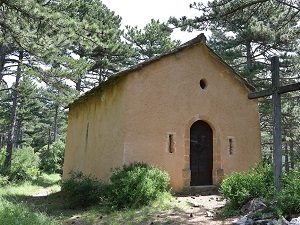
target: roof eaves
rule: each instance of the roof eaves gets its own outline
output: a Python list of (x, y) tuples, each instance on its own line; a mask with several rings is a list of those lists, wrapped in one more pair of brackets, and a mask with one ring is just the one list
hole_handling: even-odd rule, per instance
[(86, 92), (82, 95), (80, 96), (71, 103), (70, 102), (69, 106), (75, 103), (81, 102), (83, 100), (99, 91), (103, 90), (110, 84), (115, 83), (119, 80), (125, 75), (136, 70), (140, 70), (141, 69), (145, 66), (159, 60), (164, 57), (178, 52), (188, 47), (193, 46), (193, 45), (201, 42), (205, 44), (206, 44), (206, 39), (205, 35), (202, 33), (193, 39), (182, 44), (176, 48), (165, 53), (157, 56), (155, 56), (140, 63), (130, 67), (127, 69), (114, 74), (110, 76), (107, 80), (102, 82), (97, 86)]
[(237, 78), (243, 82), (250, 91), (255, 91), (255, 88), (247, 82), (248, 81), (239, 74), (227, 63), (212, 49), (206, 45), (206, 39), (205, 35), (202, 33), (198, 35), (198, 36), (191, 40), (184, 43), (176, 48), (158, 56), (155, 56), (140, 63), (130, 67), (127, 69), (114, 74), (110, 76), (107, 80), (102, 82), (97, 86), (86, 92), (75, 100), (69, 106), (75, 103), (77, 103), (98, 92), (105, 89), (107, 87), (111, 85), (116, 83), (127, 74), (134, 71), (139, 70), (146, 66), (147, 65), (159, 60), (164, 57), (178, 52), (188, 47), (190, 47), (198, 43), (204, 43), (205, 45), (209, 50), (217, 59), (228, 67), (235, 74)]

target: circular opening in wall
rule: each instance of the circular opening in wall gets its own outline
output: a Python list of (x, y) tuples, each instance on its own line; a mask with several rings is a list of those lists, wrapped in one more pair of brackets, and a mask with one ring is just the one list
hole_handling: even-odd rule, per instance
[(207, 81), (205, 79), (201, 79), (200, 81), (200, 85), (201, 89), (204, 89), (202, 90), (206, 89), (207, 85)]

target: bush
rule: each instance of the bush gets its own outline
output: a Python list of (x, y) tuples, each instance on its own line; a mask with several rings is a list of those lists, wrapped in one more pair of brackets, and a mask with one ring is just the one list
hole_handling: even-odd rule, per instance
[(10, 182), (9, 181), (9, 177), (5, 175), (1, 175), (0, 173), (0, 186), (5, 186), (9, 184)]
[(64, 160), (65, 144), (61, 141), (56, 141), (49, 146), (49, 150), (48, 151), (48, 146), (44, 146), (43, 148), (39, 150), (41, 160), (40, 169), (45, 172), (50, 173), (62, 173), (63, 164)]
[(235, 172), (230, 176), (224, 179), (220, 187), (220, 192), (224, 197), (224, 198), (228, 200), (233, 208), (238, 208), (254, 198), (263, 198), (267, 197), (272, 196), (274, 192), (273, 177), (272, 167), (268, 165), (262, 166), (264, 165), (260, 164), (256, 168), (252, 168), (247, 172)]
[(1, 148), (3, 149), (0, 149), (0, 186), (4, 186), (9, 184), (9, 176), (8, 178), (7, 173), (4, 167), (3, 166), (6, 156), (6, 152), (5, 148)]
[(6, 149), (5, 148), (1, 148), (0, 151), (0, 166), (2, 167), (4, 163), (7, 153), (6, 154)]
[(299, 171), (294, 170), (287, 174), (284, 174), (282, 181), (283, 187), (282, 189), (277, 196), (277, 203), (281, 213), (285, 215), (298, 214), (300, 213), (300, 171)]
[(21, 149), (14, 149), (12, 154), (12, 158), (11, 165), (8, 176), (9, 176), (11, 180), (17, 181), (30, 180), (34, 179), (40, 174), (39, 167), (40, 159), (38, 153), (34, 153), (34, 149), (30, 147), (25, 147)]
[(111, 178), (110, 179), (110, 184), (106, 188), (106, 196), (108, 201), (112, 206), (120, 209), (123, 208), (136, 208), (142, 206), (147, 205), (158, 198), (161, 194), (165, 192), (169, 183), (170, 179), (168, 174), (156, 168), (143, 163), (133, 163), (128, 165), (124, 165), (122, 169), (115, 169)]
[(70, 173), (70, 178), (62, 182), (62, 192), (68, 203), (70, 207), (86, 207), (99, 203), (101, 200), (103, 190), (103, 186), (101, 182), (94, 177), (90, 175), (88, 176), (82, 174), (84, 173), (80, 172), (76, 172), (72, 171)]

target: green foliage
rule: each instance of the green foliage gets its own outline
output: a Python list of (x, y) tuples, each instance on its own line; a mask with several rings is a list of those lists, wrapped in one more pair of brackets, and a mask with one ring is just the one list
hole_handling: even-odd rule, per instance
[[(129, 44), (128, 44), (122, 40), (121, 18), (100, 1), (82, 0), (74, 0), (72, 1), (61, 1), (57, 8), (62, 12), (70, 17), (71, 20), (77, 21), (77, 23), (84, 23), (85, 25), (84, 29), (80, 31), (82, 37), (77, 40), (71, 39), (73, 42), (72, 46), (67, 50), (70, 51), (82, 60), (89, 62), (89, 67), (85, 70), (74, 73), (69, 78), (76, 83), (76, 90), (82, 90), (93, 87), (97, 83), (106, 80), (107, 77), (125, 67), (126, 67), (132, 51)], [(75, 62), (75, 68), (83, 68), (78, 66), (78, 62)], [(62, 61), (63, 66), (66, 63)]]
[(40, 173), (39, 169), (40, 159), (38, 153), (35, 153), (33, 148), (29, 147), (25, 147), (22, 149), (15, 149), (13, 150), (11, 166), (9, 171), (9, 175), (10, 179), (16, 181), (27, 180), (31, 180), (36, 178)]
[(87, 176), (80, 172), (70, 172), (70, 178), (62, 182), (62, 191), (67, 200), (68, 204), (72, 207), (85, 207), (97, 204), (102, 202), (105, 205), (111, 208), (123, 209), (124, 208), (136, 208), (147, 205), (156, 200), (166, 192), (170, 179), (168, 174), (156, 168), (143, 163), (133, 163), (128, 165), (124, 165), (122, 169), (119, 168), (115, 169), (111, 178), (109, 184), (103, 185), (101, 181), (97, 180), (94, 176)]
[(0, 186), (4, 186), (8, 184), (9, 184), (9, 177), (7, 176), (3, 167), (3, 164), (5, 160), (6, 154), (7, 154), (5, 148), (1, 148), (3, 149), (0, 149), (0, 169), (1, 167), (0, 172)]
[(277, 196), (277, 201), (278, 207), (282, 213), (283, 214), (285, 215), (298, 214), (300, 213), (300, 171), (294, 170), (289, 173), (284, 175), (282, 180), (283, 188)]
[(0, 165), (2, 166), (5, 160), (6, 156), (7, 153), (5, 148), (1, 148), (0, 151)]
[(77, 172), (71, 171), (70, 174), (70, 178), (62, 182), (62, 192), (66, 199), (70, 207), (86, 207), (97, 204), (101, 201), (103, 194), (103, 187), (102, 182), (98, 180), (93, 176), (89, 175), (89, 176), (84, 175), (82, 172)]
[(125, 35), (125, 39), (130, 42), (133, 46), (134, 51), (134, 62), (138, 63), (145, 60), (150, 58), (167, 52), (176, 47), (180, 44), (180, 41), (172, 41), (171, 36), (173, 30), (168, 27), (166, 23), (161, 23), (157, 20), (152, 19), (150, 23), (146, 24), (143, 31), (135, 27), (126, 26), (127, 32)]
[(48, 217), (44, 214), (35, 211), (31, 209), (23, 203), (11, 202), (7, 200), (2, 197), (0, 197), (0, 224), (11, 225), (19, 224), (26, 225), (41, 225), (39, 224), (48, 225), (52, 225), (59, 224), (58, 222)]
[(123, 208), (137, 208), (149, 204), (153, 201), (157, 199), (160, 195), (166, 191), (169, 183), (170, 178), (168, 174), (156, 168), (143, 163), (133, 163), (128, 165), (124, 165), (122, 170), (119, 168), (114, 170), (112, 177), (110, 179), (110, 183), (107, 187), (106, 194), (108, 201), (112, 206), (120, 209)]
[(233, 208), (239, 208), (250, 200), (254, 198), (263, 198), (271, 195), (274, 193), (273, 178), (272, 167), (267, 165), (263, 166), (260, 164), (256, 167), (251, 169), (247, 172), (235, 172), (230, 176), (224, 179), (221, 185), (220, 189), (220, 193), (229, 201)]
[(300, 171), (296, 169), (284, 174), (281, 180), (282, 188), (279, 192), (275, 192), (273, 181), (273, 171), (271, 166), (267, 165), (263, 166), (260, 164), (256, 167), (250, 169), (247, 173), (245, 172), (234, 173), (230, 176), (223, 180), (220, 189), (221, 194), (229, 201), (225, 208), (220, 212), (224, 216), (231, 215), (232, 213), (236, 214), (238, 209), (246, 203), (254, 198), (261, 198), (265, 200), (268, 206), (267, 211), (270, 211), (279, 216), (287, 216), (300, 213)]
[(240, 210), (232, 205), (233, 204), (227, 203), (224, 207), (220, 209), (218, 216), (222, 218), (228, 218), (236, 216), (240, 214)]
[(5, 175), (0, 174), (0, 186), (4, 186), (9, 184), (10, 182), (9, 181), (9, 177)]
[(65, 144), (61, 141), (60, 140), (53, 143), (49, 146), (49, 150), (48, 151), (48, 146), (45, 146), (39, 151), (41, 160), (40, 167), (41, 170), (48, 173), (62, 173), (62, 170), (64, 159)]

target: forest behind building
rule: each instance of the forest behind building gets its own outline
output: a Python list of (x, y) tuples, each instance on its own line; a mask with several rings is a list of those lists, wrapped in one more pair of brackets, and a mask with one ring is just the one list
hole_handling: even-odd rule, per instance
[[(280, 80), (282, 85), (297, 83), (300, 79), (300, 2), (293, 0), (216, 0), (206, 3), (197, 2), (189, 4), (192, 11), (197, 9), (199, 16), (192, 18), (184, 15), (180, 18), (171, 17), (168, 21), (163, 22), (154, 18), (142, 29), (131, 25), (121, 29), (121, 18), (99, 0), (13, 0), (0, 0), (0, 141), (2, 170), (9, 168), (14, 160), (22, 161), (22, 152), (33, 160), (38, 157), (35, 170), (31, 169), (28, 176), (40, 170), (48, 172), (61, 172), (67, 124), (68, 104), (82, 93), (107, 80), (109, 76), (152, 57), (166, 52), (180, 45), (180, 41), (170, 39), (174, 29), (180, 29), (187, 32), (196, 31), (210, 31), (207, 44), (252, 85), (258, 90), (268, 89), (271, 85), (270, 58), (275, 54), (280, 57)], [(282, 95), (283, 144), (286, 170), (300, 166), (300, 99), (299, 90)], [(263, 159), (270, 162), (272, 158), (272, 111), (271, 96), (259, 101), (261, 123)], [(24, 175), (14, 174), (16, 178)]]

